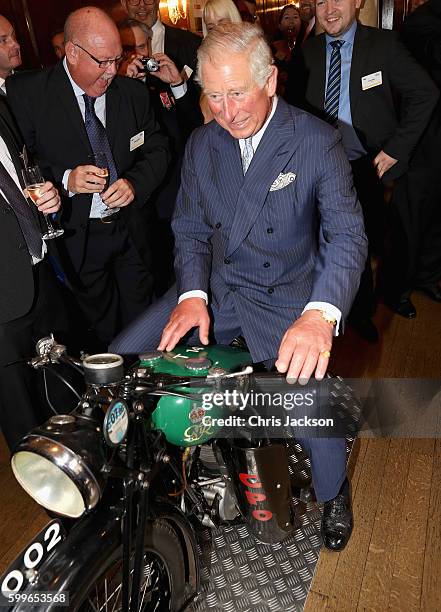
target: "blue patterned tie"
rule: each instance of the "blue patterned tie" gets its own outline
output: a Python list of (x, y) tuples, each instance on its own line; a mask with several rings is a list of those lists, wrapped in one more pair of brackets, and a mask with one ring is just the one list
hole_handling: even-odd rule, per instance
[(114, 183), (118, 177), (113, 155), (111, 150), (106, 131), (103, 125), (96, 115), (94, 107), (96, 99), (85, 94), (83, 96), (85, 103), (85, 126), (91, 147), (94, 155), (100, 154), (104, 154), (107, 160), (109, 175), (109, 184)]
[(335, 40), (330, 43), (332, 50), (326, 91), (324, 108), (326, 117), (328, 122), (335, 126), (337, 125), (338, 117), (341, 79), (341, 54), (340, 49), (345, 41), (339, 40)]
[(30, 255), (38, 259), (42, 257), (42, 249), (43, 245), (41, 233), (37, 220), (31, 208), (34, 204), (27, 201), (22, 192), (0, 161), (0, 188), (10, 206), (15, 213), (25, 240)]

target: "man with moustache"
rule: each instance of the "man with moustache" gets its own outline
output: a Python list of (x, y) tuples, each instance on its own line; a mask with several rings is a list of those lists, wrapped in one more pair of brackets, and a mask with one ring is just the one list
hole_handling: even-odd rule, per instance
[[(171, 351), (183, 337), (185, 342), (208, 344), (210, 338), (221, 344), (228, 344), (236, 337), (243, 334), (254, 362), (264, 361), (269, 368), (274, 364), (292, 382), (325, 377), (333, 339), (354, 298), (367, 251), (361, 212), (352, 184), (350, 169), (336, 131), (314, 117), (287, 104), (275, 95), (277, 76), (270, 49), (260, 28), (247, 23), (225, 23), (211, 29), (198, 51), (198, 77), (215, 120), (194, 131), (187, 144), (173, 224), (176, 243), (175, 262), (177, 284), (113, 342), (110, 350), (123, 353), (138, 353), (158, 347), (160, 351)], [(311, 456), (312, 474), (317, 499), (324, 502), (322, 529), (325, 545), (335, 551), (345, 547), (352, 530), (352, 514), (346, 470), (345, 439), (310, 439), (303, 441)]]
[[(318, 0), (316, 4), (316, 18), (326, 32), (307, 41), (302, 49), (303, 61), (292, 66), (288, 89), (299, 101), (299, 89), (304, 81), (304, 106), (333, 125), (341, 132), (345, 150), (352, 167), (355, 185), (365, 218), (366, 230), (370, 245), (381, 253), (384, 210), (383, 184), (399, 182), (406, 173), (415, 147), (423, 133), (438, 98), (438, 92), (429, 77), (398, 40), (396, 33), (361, 25), (356, 18), (362, 0)], [(405, 287), (399, 281), (406, 256), (400, 238), (399, 203), (395, 197), (392, 204), (397, 213), (393, 228), (393, 251), (397, 265), (387, 284), (387, 301), (396, 312), (409, 319), (417, 315)], [(365, 339), (375, 339), (376, 331), (370, 319), (374, 304), (372, 270), (367, 264), (362, 279), (360, 288), (349, 319)]]
[[(151, 256), (149, 238), (149, 199), (165, 175), (168, 159), (166, 140), (156, 125), (147, 90), (138, 82), (116, 76), (122, 53), (119, 33), (113, 21), (102, 11), (94, 7), (85, 7), (72, 13), (65, 23), (65, 59), (50, 69), (13, 76), (8, 85), (8, 95), (17, 120), (30, 151), (37, 154), (43, 174), (63, 189), (63, 224), (65, 232), (59, 244), (63, 266), (80, 308), (97, 340), (97, 348), (104, 347), (121, 327), (135, 318), (150, 303), (152, 292)], [(105, 188), (104, 166), (108, 169), (110, 186)]]
[[(199, 102), (200, 90), (196, 87), (192, 78), (184, 80), (175, 62), (167, 55), (163, 53), (151, 54), (153, 30), (146, 25), (145, 21), (138, 21), (130, 18), (118, 24), (125, 57), (125, 61), (120, 66), (119, 73), (139, 80), (145, 83), (148, 88), (157, 119), (162, 129), (169, 138), (171, 159), (165, 180), (152, 198), (158, 218), (155, 224), (155, 246), (153, 250), (156, 294), (161, 295), (169, 288), (173, 280), (173, 243), (170, 222), (180, 182), (180, 172), (186, 141), (193, 129), (203, 123)], [(141, 61), (142, 57), (153, 56), (159, 63), (159, 69), (150, 73), (146, 72)], [(177, 64), (182, 68), (188, 58)], [(178, 47), (180, 55), (182, 50)]]

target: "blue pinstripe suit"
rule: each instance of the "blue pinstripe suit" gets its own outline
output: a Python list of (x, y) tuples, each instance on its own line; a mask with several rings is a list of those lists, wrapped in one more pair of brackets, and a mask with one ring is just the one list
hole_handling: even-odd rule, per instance
[[(173, 224), (176, 242), (175, 263), (177, 285), (120, 335), (111, 345), (112, 352), (135, 353), (157, 347), (164, 326), (177, 302), (177, 296), (192, 289), (208, 292), (214, 323), (214, 337), (219, 342), (229, 342), (240, 332), (244, 335), (254, 361), (276, 359), (283, 334), (311, 300), (331, 303), (341, 310), (344, 318), (348, 313), (357, 289), (367, 252), (362, 215), (352, 184), (351, 171), (337, 132), (322, 121), (279, 100), (276, 110), (255, 153), (247, 173), (243, 176), (238, 142), (214, 121), (196, 130), (188, 141)], [(318, 497), (325, 500), (344, 477), (344, 441), (332, 440), (330, 444), (338, 457), (336, 466), (327, 460), (324, 475), (312, 473)], [(279, 174), (295, 173), (296, 179), (278, 191), (270, 189)], [(321, 440), (319, 446), (326, 455), (326, 441)]]

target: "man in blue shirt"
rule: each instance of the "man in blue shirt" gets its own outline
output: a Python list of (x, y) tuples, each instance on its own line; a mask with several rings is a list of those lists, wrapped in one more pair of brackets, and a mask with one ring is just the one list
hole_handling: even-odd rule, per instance
[[(437, 89), (425, 72), (398, 41), (395, 33), (361, 25), (355, 19), (362, 0), (318, 0), (316, 7), (316, 18), (326, 33), (307, 41), (303, 49), (303, 58), (293, 67), (288, 88), (290, 102), (300, 104), (331, 123), (340, 131), (345, 151), (352, 167), (355, 185), (365, 218), (365, 226), (372, 251), (380, 251), (383, 237), (383, 185), (400, 180), (406, 172), (412, 153), (428, 122), (438, 97)], [(370, 320), (373, 308), (372, 269), (367, 265), (349, 318), (364, 337), (373, 341), (377, 334)], [(416, 313), (397, 268), (395, 282), (390, 285), (388, 298), (397, 312), (409, 318), (415, 317)], [(398, 211), (394, 225), (394, 233), (400, 234), (400, 216)], [(399, 248), (397, 241), (392, 244), (397, 252)]]

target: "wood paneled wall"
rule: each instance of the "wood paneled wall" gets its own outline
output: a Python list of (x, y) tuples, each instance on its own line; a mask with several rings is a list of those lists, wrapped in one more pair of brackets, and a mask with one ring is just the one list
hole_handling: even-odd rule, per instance
[[(106, 9), (118, 4), (117, 0), (0, 0), (0, 13), (4, 15), (14, 23), (18, 39), (22, 47), (23, 64), (25, 68), (44, 66), (54, 63), (56, 59), (50, 45), (50, 37), (53, 30), (62, 26), (67, 15), (73, 10), (93, 3)], [(399, 29), (404, 15), (424, 0), (366, 0), (361, 13), (361, 21), (370, 25), (374, 25), (378, 12), (380, 17), (380, 26), (384, 15), (389, 15), (391, 25), (393, 20), (393, 27)], [(277, 21), (277, 16), (280, 8), (286, 4), (286, 0), (257, 0), (258, 10), (262, 20), (270, 29)], [(177, 25), (185, 28), (186, 22), (182, 19)], [(166, 10), (161, 10), (165, 21), (167, 21)], [(188, 2), (199, 2), (199, 0), (188, 0)]]

